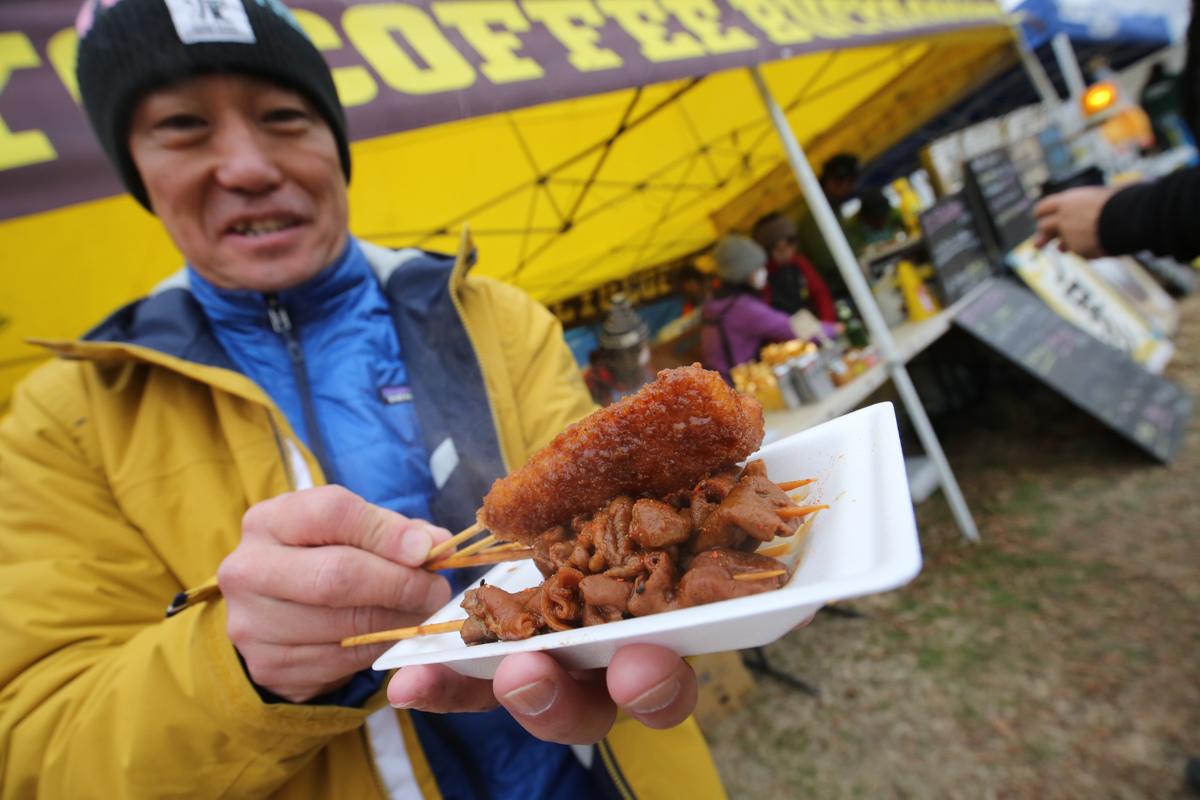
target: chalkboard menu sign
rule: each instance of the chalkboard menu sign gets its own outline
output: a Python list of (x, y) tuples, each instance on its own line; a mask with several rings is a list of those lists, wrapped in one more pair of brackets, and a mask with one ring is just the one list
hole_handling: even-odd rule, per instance
[(979, 234), (974, 217), (964, 194), (960, 192), (943, 198), (919, 216), (924, 237), (934, 269), (935, 281), (943, 306), (951, 305), (992, 273), (992, 265)]
[(1067, 322), (1034, 295), (1009, 279), (994, 279), (987, 289), (957, 314), (955, 323), (1018, 365), (1161, 462), (1169, 462), (1181, 446), (1193, 405), (1193, 398), (1173, 382), (1148, 372), (1124, 355)]
[(966, 189), (973, 205), (984, 220), (983, 227), (991, 255), (997, 259), (1036, 233), (1036, 224), (1032, 215), (1033, 200), (1027, 195), (1018, 170), (1004, 148), (969, 159), (966, 163)]

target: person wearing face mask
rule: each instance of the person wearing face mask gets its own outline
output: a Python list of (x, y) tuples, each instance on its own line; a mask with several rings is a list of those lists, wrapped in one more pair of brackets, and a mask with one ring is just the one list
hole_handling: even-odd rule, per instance
[(767, 283), (767, 252), (754, 240), (738, 235), (728, 235), (716, 245), (713, 254), (721, 284), (701, 310), (702, 335), (701, 346), (703, 364), (708, 368), (716, 370), (729, 382), (731, 367), (752, 360), (764, 344), (786, 341), (796, 338), (789, 314), (769, 306), (760, 296)]
[(624, 293), (613, 295), (611, 309), (604, 322), (598, 350), (591, 352), (589, 365), (583, 372), (584, 380), (594, 401), (603, 407), (635, 393), (645, 384), (655, 378), (650, 366), (649, 326), (636, 312)]

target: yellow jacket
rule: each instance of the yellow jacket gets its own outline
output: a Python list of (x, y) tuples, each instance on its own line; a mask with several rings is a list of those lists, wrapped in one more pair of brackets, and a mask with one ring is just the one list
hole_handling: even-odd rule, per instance
[[(163, 348), (157, 328), (138, 340), (47, 342), (63, 359), (44, 366), (23, 382), (0, 431), (0, 798), (345, 798), (349, 799), (441, 797), (406, 713), (392, 710), (381, 689), (361, 708), (264, 703), (252, 687), (225, 632), (225, 605), (213, 587), (217, 566), (239, 541), (241, 516), (250, 505), (296, 488), (302, 472), (322, 483), (319, 466), (263, 391), (238, 372), (194, 357), (187, 341)], [(509, 470), (593, 407), (554, 318), (518, 290), (491, 280), (466, 276), (466, 267), (363, 245), (391, 301), (420, 303), (422, 320), (443, 309), (439, 325), (397, 325), (403, 337), (425, 336), (429, 347), (446, 348), (460, 363), (441, 380), (481, 378), (487, 405), (483, 420), (440, 420), (458, 441), (490, 440)], [(592, 753), (624, 795), (648, 800), (681, 797), (717, 800), (725, 795), (694, 721), (668, 731), (652, 731), (625, 717)], [(187, 328), (187, 292), (169, 289), (158, 295), (181, 327)], [(104, 323), (110, 328), (136, 330), (146, 306), (134, 303)], [(165, 619), (165, 607), (185, 591), (192, 607)], [(472, 514), (479, 496), (459, 513)]]

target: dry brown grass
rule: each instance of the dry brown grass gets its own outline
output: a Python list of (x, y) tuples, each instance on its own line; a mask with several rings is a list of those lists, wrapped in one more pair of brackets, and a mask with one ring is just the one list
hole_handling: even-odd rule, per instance
[[(767, 648), (775, 664), (820, 686), (819, 700), (760, 678), (758, 699), (729, 718), (711, 737), (731, 798), (880, 798), (1181, 799), (1189, 796), (1180, 783), (1184, 759), (1200, 753), (1200, 502), (1200, 420), (1194, 420), (1183, 450), (1173, 465), (1160, 467), (1046, 391), (1019, 398), (1000, 391), (969, 421), (942, 431), (944, 444), (985, 539), (982, 546), (964, 545), (939, 494), (917, 510), (926, 567), (916, 581), (899, 591), (850, 603), (871, 618), (859, 620), (820, 615), (812, 625)], [(1200, 297), (1185, 303), (1178, 353), (1167, 373), (1200, 397)], [(1007, 422), (988, 426), (978, 415), (998, 412)]]

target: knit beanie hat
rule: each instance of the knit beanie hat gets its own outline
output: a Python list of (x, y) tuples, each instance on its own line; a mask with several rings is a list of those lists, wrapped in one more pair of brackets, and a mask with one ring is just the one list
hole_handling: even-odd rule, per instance
[(599, 338), (600, 348), (607, 350), (616, 350), (636, 347), (649, 340), (649, 326), (634, 310), (631, 303), (623, 293), (613, 294), (611, 309), (604, 322), (602, 332)]
[(859, 164), (857, 156), (847, 153), (840, 153), (833, 156), (823, 164), (821, 179), (832, 178), (844, 178), (857, 179), (859, 172)]
[(775, 212), (762, 217), (755, 225), (753, 231), (753, 238), (761, 247), (769, 253), (780, 240), (794, 239), (796, 235), (796, 226), (791, 220), (781, 213)]
[(349, 181), (351, 164), (344, 113), (327, 63), (280, 0), (86, 0), (75, 23), (80, 38), (76, 70), (82, 105), (105, 152), (129, 192), (150, 211), (150, 202), (127, 145), (132, 113), (138, 101), (150, 91), (196, 75), (218, 73), (240, 73), (263, 78), (303, 94), (324, 118), (336, 139), (343, 172)]
[(712, 253), (717, 266), (717, 274), (724, 282), (732, 284), (745, 284), (753, 274), (767, 265), (768, 256), (764, 249), (753, 240), (741, 235), (731, 234), (718, 243)]

